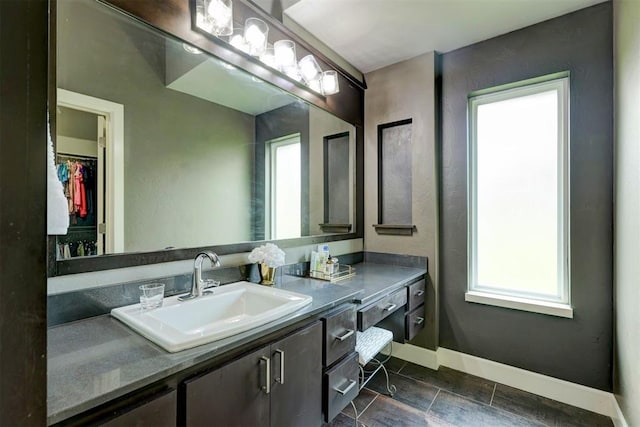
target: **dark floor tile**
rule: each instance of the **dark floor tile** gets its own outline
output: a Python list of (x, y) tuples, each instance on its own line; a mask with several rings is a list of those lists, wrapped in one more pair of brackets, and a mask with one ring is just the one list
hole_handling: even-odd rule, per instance
[(428, 415), (425, 411), (420, 411), (386, 396), (379, 395), (358, 419), (368, 427), (414, 427), (425, 426), (442, 427), (451, 425), (443, 421)]
[(542, 426), (544, 425), (533, 421), (499, 409), (470, 400), (443, 390), (441, 390), (431, 406), (428, 413), (455, 426), (492, 427), (533, 426)]
[(575, 427), (592, 426), (613, 426), (612, 420), (608, 417), (575, 407), (501, 384), (497, 384), (492, 404), (492, 406), (508, 411), (551, 426)]
[[(429, 407), (434, 398), (438, 392), (438, 388), (432, 386), (419, 381), (389, 372), (390, 384), (395, 385), (396, 391), (393, 397), (394, 399), (411, 406), (416, 409), (426, 411)], [(388, 394), (386, 378), (383, 372), (378, 372), (367, 385), (367, 387), (381, 394)]]
[(404, 367), (407, 362), (407, 361), (393, 357), (391, 357), (387, 363), (384, 364), (389, 372), (397, 372)]
[(355, 420), (341, 413), (340, 413), (329, 423), (325, 423), (324, 422), (323, 427), (355, 427)]
[[(378, 395), (372, 391), (365, 388), (360, 391), (359, 394), (353, 401), (359, 414), (361, 414)], [(354, 417), (353, 409), (350, 403), (342, 411), (342, 413), (350, 417)]]
[(400, 371), (400, 374), (426, 383), (439, 388), (488, 404), (491, 402), (491, 397), (493, 393), (495, 383), (489, 381), (482, 378), (471, 375), (445, 367), (441, 367), (437, 371), (408, 362)]

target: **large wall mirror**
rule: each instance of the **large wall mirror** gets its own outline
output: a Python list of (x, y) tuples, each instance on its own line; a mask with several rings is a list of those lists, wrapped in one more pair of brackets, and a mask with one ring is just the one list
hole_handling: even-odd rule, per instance
[[(356, 128), (351, 124), (267, 82), (175, 38), (169, 36), (109, 6), (93, 0), (57, 1), (56, 12), (56, 165), (68, 199), (70, 224), (68, 234), (55, 237), (55, 259), (67, 267), (51, 274), (84, 271), (75, 262), (100, 257), (137, 253), (174, 253), (174, 257), (155, 257), (150, 263), (190, 256), (182, 249), (227, 245), (231, 251), (240, 244), (266, 240), (298, 239), (308, 236), (352, 236), (356, 226)], [(119, 266), (113, 262), (97, 269)]]

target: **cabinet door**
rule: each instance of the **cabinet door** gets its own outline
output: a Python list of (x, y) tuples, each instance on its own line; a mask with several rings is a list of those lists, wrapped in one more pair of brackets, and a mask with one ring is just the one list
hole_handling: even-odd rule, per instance
[(177, 394), (174, 390), (136, 407), (135, 408), (104, 423), (97, 423), (105, 427), (165, 427), (176, 426)]
[(186, 426), (250, 426), (267, 425), (269, 418), (269, 397), (267, 384), (269, 380), (269, 347), (263, 347), (214, 371), (197, 378), (185, 382), (186, 400)]
[(318, 322), (311, 326), (272, 344), (271, 353), (273, 379), (271, 393), (271, 426), (283, 427), (290, 426), (312, 426), (322, 424), (322, 324)]

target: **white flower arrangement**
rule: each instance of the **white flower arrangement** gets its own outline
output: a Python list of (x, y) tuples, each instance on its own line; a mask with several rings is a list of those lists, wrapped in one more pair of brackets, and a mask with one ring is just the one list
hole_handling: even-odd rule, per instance
[(263, 263), (270, 267), (275, 268), (284, 265), (285, 261), (285, 253), (277, 245), (270, 243), (265, 244), (267, 245), (260, 246), (253, 249), (248, 258), (251, 263)]

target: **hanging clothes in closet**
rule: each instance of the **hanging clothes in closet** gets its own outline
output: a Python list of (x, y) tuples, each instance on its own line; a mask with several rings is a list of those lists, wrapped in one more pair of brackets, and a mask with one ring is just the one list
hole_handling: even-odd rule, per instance
[(63, 185), (65, 195), (67, 199), (70, 218), (70, 225), (67, 235), (57, 237), (57, 251), (58, 259), (63, 259), (84, 256), (97, 255), (98, 250), (97, 239), (97, 159), (92, 157), (58, 154), (57, 174), (60, 181)]

